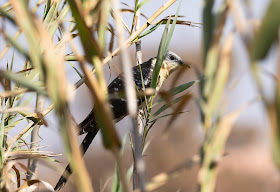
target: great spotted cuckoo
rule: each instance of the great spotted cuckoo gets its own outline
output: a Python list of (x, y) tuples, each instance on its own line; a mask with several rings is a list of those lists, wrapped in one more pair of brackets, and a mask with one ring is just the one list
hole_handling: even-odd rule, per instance
[[(115, 122), (117, 122), (124, 118), (127, 114), (127, 107), (126, 98), (118, 96), (125, 91), (125, 82), (123, 81), (122, 74), (121, 74), (111, 82), (108, 87), (109, 100), (114, 116)], [(151, 79), (156, 62), (157, 58), (155, 57), (141, 64), (132, 68), (133, 75), (135, 84), (137, 90), (143, 91), (143, 88), (149, 88), (151, 83)], [(79, 125), (79, 135), (86, 133), (87, 134), (81, 144), (81, 149), (84, 155), (91, 143), (95, 137), (99, 130), (98, 124), (96, 121), (93, 109), (89, 114)], [(157, 84), (157, 91), (170, 74), (181, 66), (185, 65), (188, 66), (178, 55), (168, 50), (164, 57), (161, 69), (160, 68), (159, 76)], [(63, 175), (58, 182), (54, 190), (58, 190), (67, 182), (67, 178), (72, 172), (69, 165), (68, 165), (65, 170)], [(143, 96), (138, 96), (138, 99), (137, 103), (140, 108), (143, 100)]]

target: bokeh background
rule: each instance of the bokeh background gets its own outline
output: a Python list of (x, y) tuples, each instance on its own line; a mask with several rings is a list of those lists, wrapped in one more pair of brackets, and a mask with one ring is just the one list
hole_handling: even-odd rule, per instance
[[(226, 146), (225, 155), (219, 163), (219, 173), (216, 191), (221, 192), (242, 191), (251, 192), (280, 191), (280, 180), (279, 173), (272, 160), (269, 125), (265, 110), (258, 98), (258, 94), (249, 67), (249, 59), (245, 53), (245, 49), (239, 36), (235, 36), (232, 57), (232, 63), (230, 80), (223, 100), (229, 104), (226, 112), (230, 112), (245, 104), (251, 103), (242, 113), (235, 124)], [(147, 180), (162, 172), (167, 172), (184, 162), (188, 161), (198, 154), (203, 138), (203, 133), (200, 126), (199, 113), (195, 97), (185, 108), (188, 112), (180, 115), (170, 128), (167, 135), (163, 134), (168, 118), (163, 118), (157, 122), (149, 136), (151, 142), (145, 154)], [(177, 83), (178, 85), (192, 80), (196, 80), (195, 69), (199, 69), (202, 62), (202, 29), (198, 27), (181, 26), (177, 25), (168, 50), (175, 52), (192, 65), (192, 69), (186, 70)], [(85, 161), (92, 179), (93, 184), (96, 191), (109, 191), (113, 176), (115, 166), (112, 154), (103, 148), (100, 133), (85, 155)], [(198, 186), (197, 182), (198, 164), (183, 169), (178, 176), (156, 191), (197, 191)], [(49, 127), (42, 126), (41, 130), (42, 146), (48, 146), (43, 150), (52, 151), (56, 153), (64, 153), (57, 120), (52, 111), (46, 118)], [(91, 111), (93, 105), (90, 94), (86, 86), (81, 86), (72, 97), (71, 111), (78, 123)], [(203, 0), (191, 1), (183, 0), (179, 14), (185, 16), (184, 20), (201, 23)], [(150, 35), (142, 39), (143, 62), (156, 55), (164, 26), (162, 26)], [(247, 0), (247, 8), (252, 20), (261, 19), (269, 1), (265, 0)], [(265, 60), (260, 63), (265, 72), (274, 74), (278, 60), (279, 50), (274, 46)], [(54, 185), (61, 175), (57, 172), (40, 163), (38, 177)], [(158, 9), (163, 2), (159, 0), (153, 0), (141, 9), (142, 13), (149, 17)], [(273, 83), (270, 76), (264, 74), (262, 79), (265, 83), (266, 92), (268, 97), (272, 97)], [(124, 137), (131, 125), (125, 119), (117, 124), (119, 135)], [(127, 145), (124, 156), (125, 167), (129, 168), (132, 162), (131, 152), (127, 140)], [(73, 83), (80, 79), (69, 65), (67, 69), (69, 82)], [(117, 74), (105, 66), (108, 82), (112, 81)], [(162, 16), (167, 16), (176, 12), (178, 1), (166, 11)], [(230, 17), (226, 23), (225, 34), (233, 30), (233, 21)], [(173, 74), (162, 88), (168, 91), (176, 74)], [(135, 48), (133, 44), (129, 49), (132, 62), (135, 62)], [(68, 183), (62, 191), (76, 191), (75, 186)], [(62, 156), (58, 158), (62, 167), (66, 166), (67, 162), (66, 157)], [(126, 22), (131, 23), (131, 13), (123, 13)], [(120, 58), (116, 57), (108, 64), (118, 66)], [(198, 88), (196, 84), (191, 89), (198, 98)], [(16, 54), (17, 61), (21, 62), (20, 54)], [(1, 69), (7, 61), (3, 59), (1, 63)], [(100, 189), (106, 182), (108, 182), (108, 187)], [(129, 1), (122, 1), (128, 4), (133, 3)], [(11, 27), (11, 33), (15, 32)], [(83, 136), (78, 139), (82, 140)]]

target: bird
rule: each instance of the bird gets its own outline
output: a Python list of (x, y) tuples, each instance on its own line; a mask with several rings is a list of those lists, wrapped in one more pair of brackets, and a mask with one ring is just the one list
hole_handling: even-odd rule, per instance
[[(126, 99), (122, 96), (125, 90), (125, 83), (123, 80), (122, 76), (124, 75), (120, 74), (109, 84), (108, 88), (109, 100), (110, 106), (113, 112), (114, 122), (117, 122), (124, 118), (128, 113), (127, 108), (127, 104)], [(142, 91), (146, 88), (150, 88), (153, 71), (158, 57), (154, 57), (138, 66), (133, 66), (132, 70), (135, 86), (138, 91)], [(94, 108), (88, 115), (79, 125), (78, 135), (81, 135), (86, 133), (86, 135), (82, 142), (80, 146), (83, 155), (84, 155), (95, 137), (99, 130), (98, 124), (96, 121), (94, 113)], [(178, 55), (171, 51), (167, 51), (164, 57), (160, 71), (158, 80), (156, 90), (159, 90), (165, 80), (169, 77), (171, 73), (178, 69), (179, 67), (184, 66), (191, 67), (181, 59)], [(54, 189), (59, 191), (66, 183), (68, 178), (72, 172), (69, 163), (64, 172), (60, 178)], [(137, 101), (138, 107), (140, 107), (143, 101), (143, 96), (138, 96)]]

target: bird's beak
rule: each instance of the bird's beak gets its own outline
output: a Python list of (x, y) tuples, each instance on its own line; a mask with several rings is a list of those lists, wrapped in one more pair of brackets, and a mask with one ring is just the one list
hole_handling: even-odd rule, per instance
[(191, 68), (191, 66), (185, 62), (184, 61), (180, 61), (179, 63), (181, 66), (185, 66), (186, 67)]

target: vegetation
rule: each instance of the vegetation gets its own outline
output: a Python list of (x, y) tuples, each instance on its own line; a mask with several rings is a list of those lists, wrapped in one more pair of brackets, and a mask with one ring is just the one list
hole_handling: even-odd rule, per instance
[[(6, 68), (1, 67), (0, 77), (2, 89), (0, 95), (1, 100), (0, 153), (0, 187), (2, 191), (34, 190), (39, 182), (52, 192), (53, 188), (48, 182), (40, 180), (36, 175), (37, 169), (37, 160), (51, 166), (49, 162), (56, 162), (55, 157), (59, 155), (40, 150), (39, 140), (40, 126), (48, 124), (44, 117), (53, 109), (57, 115), (67, 157), (72, 162), (71, 166), (76, 175), (75, 184), (79, 191), (94, 191), (92, 184), (81, 154), (75, 130), (76, 126), (69, 108), (71, 91), (85, 83), (90, 90), (98, 115), (104, 145), (115, 156), (116, 166), (112, 191), (152, 191), (164, 185), (171, 178), (177, 177), (187, 165), (199, 164), (200, 168), (198, 177), (199, 191), (214, 191), (218, 172), (217, 167), (224, 154), (225, 145), (233, 124), (240, 113), (247, 106), (242, 106), (229, 114), (225, 114), (226, 103), (221, 103), (230, 72), (233, 42), (236, 34), (240, 35), (247, 49), (247, 54), (251, 61), (251, 69), (264, 105), (270, 118), (275, 164), (280, 167), (279, 100), (280, 80), (275, 77), (276, 87), (273, 101), (266, 99), (260, 77), (260, 69), (258, 62), (266, 56), (270, 48), (277, 38), (280, 22), (280, 1), (272, 0), (260, 24), (256, 26), (245, 17), (239, 1), (225, 1), (219, 5), (219, 10), (214, 10), (214, 0), (204, 0), (203, 15), (203, 63), (201, 71), (195, 68), (199, 80), (184, 83), (165, 92), (159, 92), (160, 99), (155, 99), (159, 70), (176, 25), (184, 25), (200, 27), (199, 23), (185, 21), (179, 13), (181, 2), (176, 3), (177, 11), (172, 15), (164, 15), (161, 20), (154, 22), (156, 18), (165, 12), (177, 0), (169, 0), (164, 4), (159, 6), (158, 10), (140, 26), (141, 7), (149, 5), (149, 0), (135, 0), (133, 6), (122, 2), (121, 9), (118, 1), (100, 0), (95, 1), (83, 0), (38, 0), (36, 4), (28, 0), (12, 0), (0, 6), (1, 28), (0, 33), (6, 44), (0, 52), (1, 65), (8, 56)], [(145, 179), (145, 171), (140, 168), (144, 162), (142, 155), (148, 146), (147, 139), (149, 132), (159, 118), (169, 118), (169, 127), (193, 96), (188, 89), (199, 82), (200, 96), (197, 100), (200, 111), (200, 117), (205, 136), (199, 155), (168, 173), (162, 172), (149, 181)], [(130, 140), (134, 163), (130, 170), (123, 169), (122, 152), (126, 137), (121, 139), (117, 135), (113, 121), (113, 116), (108, 102), (107, 85), (103, 68), (115, 55), (120, 55), (125, 80), (132, 79), (127, 49), (131, 45), (136, 44), (136, 64), (142, 63), (140, 39), (152, 33), (161, 25), (165, 26), (158, 50), (156, 68), (153, 73), (151, 89), (141, 93), (134, 89), (133, 81), (127, 81), (126, 97), (128, 101), (129, 118), (133, 124)], [(137, 94), (150, 95), (144, 99), (146, 104), (141, 115), (142, 124), (138, 125), (136, 103), (133, 102)], [(65, 68), (69, 63), (81, 79), (70, 87)], [(232, 15), (236, 29), (227, 34), (223, 33), (228, 16)], [(121, 12), (130, 12), (133, 19), (130, 27), (122, 18)], [(20, 61), (15, 54), (9, 56), (10, 49), (14, 53), (20, 53), (25, 62)], [(20, 131), (12, 137), (7, 136), (13, 128)], [(11, 37), (7, 25), (18, 31)], [(35, 99), (37, 103), (31, 109), (25, 106)], [(27, 48), (17, 39), (22, 36), (26, 42)], [(14, 66), (22, 66), (22, 71), (15, 71)], [(171, 114), (162, 113), (169, 108), (173, 109)], [(133, 189), (128, 185), (131, 177), (133, 178)], [(53, 104), (48, 106), (44, 104), (49, 98)], [(157, 105), (162, 105), (157, 111), (151, 110)], [(22, 163), (21, 159), (28, 159), (28, 165)], [(38, 11), (40, 7), (44, 7), (44, 13)], [(25, 139), (31, 134), (31, 141)]]

